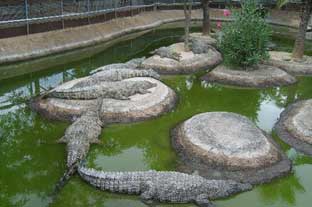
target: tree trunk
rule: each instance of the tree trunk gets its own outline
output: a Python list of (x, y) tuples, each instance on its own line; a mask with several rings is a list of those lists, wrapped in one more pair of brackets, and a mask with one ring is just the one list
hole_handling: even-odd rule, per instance
[(293, 50), (292, 57), (295, 59), (302, 59), (304, 55), (304, 51), (305, 39), (308, 25), (312, 10), (312, 0), (306, 0), (304, 4), (302, 9), (301, 20), (298, 33), (296, 38), (295, 45)]
[(203, 22), (202, 31), (203, 35), (210, 35), (210, 21), (209, 8), (209, 4), (210, 0), (201, 0), (202, 4), (203, 14)]
[(189, 51), (190, 50), (189, 45), (189, 29), (191, 21), (192, 4), (192, 0), (185, 0), (184, 2), (184, 6), (185, 22), (185, 36), (184, 47), (185, 51)]

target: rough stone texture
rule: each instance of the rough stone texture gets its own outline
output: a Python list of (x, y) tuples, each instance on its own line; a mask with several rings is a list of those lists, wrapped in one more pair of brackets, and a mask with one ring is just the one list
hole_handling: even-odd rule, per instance
[(311, 156), (312, 156), (312, 99), (301, 101), (292, 104), (289, 106), (281, 113), (279, 121), (275, 124), (275, 129), (279, 137), (291, 146), (299, 151)]
[[(143, 94), (137, 94), (129, 97), (131, 100), (126, 100), (104, 99), (100, 116), (105, 123), (113, 123), (139, 121), (159, 116), (159, 115), (169, 111), (174, 107), (177, 99), (175, 92), (161, 82), (152, 78), (145, 78), (142, 77), (138, 78), (134, 78), (123, 80), (124, 81), (148, 81), (157, 85), (158, 86), (148, 89), (151, 93)], [(77, 100), (52, 98), (40, 99), (40, 98), (32, 102), (32, 106), (37, 111), (41, 113), (42, 115), (51, 119), (62, 120), (68, 120), (70, 121), (80, 116), (91, 107), (95, 107), (96, 102), (93, 100)]]
[(308, 56), (304, 56), (303, 60), (298, 61), (292, 60), (291, 53), (285, 52), (271, 51), (270, 53), (270, 57), (271, 57), (267, 63), (271, 65), (282, 69), (291, 74), (296, 75), (312, 75), (312, 57)]
[(143, 61), (142, 66), (144, 68), (152, 69), (162, 74), (188, 74), (200, 71), (201, 70), (210, 69), (222, 62), (222, 55), (215, 49), (210, 49), (207, 53), (199, 54), (195, 54), (191, 51), (187, 52), (184, 51), (184, 43), (177, 43), (169, 46), (169, 48), (180, 55), (179, 61), (172, 59), (166, 57), (162, 58), (158, 55), (155, 55)]
[(206, 75), (202, 77), (202, 80), (211, 83), (216, 83), (236, 86), (258, 88), (265, 88), (269, 87), (290, 85), (296, 83), (296, 78), (290, 75), (284, 71), (276, 67), (265, 65), (258, 65), (257, 68), (252, 68), (249, 70), (237, 70), (231, 69), (224, 65), (220, 65)]
[(187, 172), (198, 171), (201, 176), (213, 179), (232, 179), (241, 182), (245, 182), (255, 184), (269, 182), (274, 178), (287, 174), (291, 169), (291, 163), (280, 149), (269, 136), (256, 127), (250, 120), (243, 116), (237, 114), (226, 112), (209, 112), (196, 115), (182, 123), (172, 130), (172, 143), (183, 163), (179, 166), (181, 170)]
[(152, 171), (126, 172), (111, 172), (97, 171), (93, 169), (89, 169), (84, 167), (79, 167), (78, 171), (81, 177), (87, 182), (93, 186), (106, 191), (130, 194), (135, 194), (140, 195), (142, 200), (148, 203), (152, 201), (175, 203), (196, 203), (198, 206), (207, 207), (212, 205), (209, 199), (213, 199), (224, 198), (240, 192), (247, 191), (253, 187), (249, 184), (244, 184), (229, 180), (208, 180), (202, 177), (196, 175), (192, 175), (176, 172), (159, 172), (151, 170)]

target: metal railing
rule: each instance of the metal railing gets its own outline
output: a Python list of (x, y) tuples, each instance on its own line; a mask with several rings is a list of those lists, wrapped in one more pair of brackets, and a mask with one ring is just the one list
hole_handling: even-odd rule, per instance
[[(91, 16), (108, 12), (125, 9), (131, 9), (143, 8), (161, 5), (169, 5), (182, 4), (185, 0), (0, 0), (0, 25), (7, 24), (22, 23), (44, 21), (52, 19), (73, 18), (79, 16)], [(238, 0), (214, 0), (213, 3), (225, 3), (238, 2)], [(274, 0), (257, 0), (261, 3), (267, 4), (276, 2)], [(200, 4), (201, 0), (192, 0), (196, 4)], [(297, 1), (299, 0), (292, 0)]]
[[(158, 8), (181, 6), (185, 0), (0, 0), (0, 38), (46, 31), (81, 25), (104, 21), (118, 17), (118, 14), (123, 13), (128, 13), (122, 16), (131, 16), (140, 12), (150, 10), (154, 10)], [(239, 2), (239, 0), (214, 0), (213, 3), (229, 4)], [(259, 3), (270, 4), (276, 0), (258, 0)], [(193, 4), (200, 5), (201, 0), (192, 0)], [(100, 16), (105, 16), (100, 20), (93, 20)], [(46, 24), (48, 28), (44, 28), (44, 24)], [(76, 23), (69, 22), (75, 20)], [(36, 25), (35, 29), (32, 25)], [(15, 27), (15, 31), (11, 29)]]
[[(77, 17), (81, 17), (92, 16), (114, 11), (123, 10), (135, 9), (142, 8), (151, 7), (159, 5), (169, 5), (180, 4), (184, 2), (184, 0), (44, 0), (46, 1), (38, 0), (1, 0), (0, 5), (0, 25), (7, 24), (14, 24), (43, 22), (45, 21), (63, 19), (68, 19)], [(194, 3), (200, 3), (200, 0), (193, 0)]]

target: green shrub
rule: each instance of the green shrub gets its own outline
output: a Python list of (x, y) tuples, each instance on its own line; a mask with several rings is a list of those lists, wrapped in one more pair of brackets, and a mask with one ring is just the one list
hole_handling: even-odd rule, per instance
[(221, 32), (223, 37), (219, 38), (218, 44), (219, 48), (223, 54), (224, 58), (225, 64), (235, 66), (246, 68), (247, 66), (251, 66), (256, 64), (269, 57), (267, 48), (271, 37), (271, 31), (268, 25), (265, 21), (262, 16), (262, 12), (258, 9), (257, 5), (254, 0), (245, 0), (242, 4), (242, 9), (238, 11), (233, 14), (234, 18), (234, 22), (227, 24), (223, 27)]

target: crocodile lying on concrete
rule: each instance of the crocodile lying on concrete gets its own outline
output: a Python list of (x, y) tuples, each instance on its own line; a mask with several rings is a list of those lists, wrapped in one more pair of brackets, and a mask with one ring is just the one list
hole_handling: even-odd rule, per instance
[(105, 81), (106, 82), (115, 82), (119, 81), (136, 77), (150, 77), (158, 80), (160, 79), (160, 75), (153, 70), (149, 69), (150, 70), (127, 69), (123, 69), (120, 68), (116, 69), (109, 69), (101, 71), (98, 72), (90, 76), (86, 79), (78, 82), (77, 84), (73, 85), (73, 89), (75, 87), (84, 87), (93, 85), (98, 84)]
[(193, 53), (196, 54), (208, 53), (210, 49), (211, 50), (217, 50), (214, 47), (208, 44), (204, 41), (200, 39), (196, 38), (190, 38), (190, 48)]
[(146, 58), (144, 57), (140, 58), (136, 58), (129, 61), (125, 63), (117, 63), (106, 65), (102, 67), (96, 69), (90, 72), (90, 74), (94, 74), (98, 72), (113, 69), (135, 69), (140, 68), (140, 67), (142, 63)]
[(51, 97), (65, 99), (76, 99), (83, 100), (96, 99), (100, 97), (103, 98), (109, 98), (121, 100), (129, 100), (129, 97), (136, 94), (145, 94), (150, 92), (147, 90), (157, 85), (148, 81), (128, 81), (106, 82), (104, 81), (97, 84), (93, 84), (89, 83), (88, 85), (78, 83), (72, 87), (68, 89), (57, 89), (48, 94), (47, 93), (47, 97)]
[(202, 207), (207, 207), (213, 204), (208, 200), (213, 199), (224, 198), (237, 193), (249, 190), (253, 187), (249, 184), (244, 184), (229, 180), (208, 180), (200, 176), (187, 174), (176, 172), (158, 172), (153, 170), (149, 171), (133, 172), (108, 172), (98, 171), (80, 166), (78, 168), (78, 172), (85, 181), (98, 188), (106, 191), (130, 194), (135, 194), (140, 195), (142, 200), (145, 202), (155, 201), (159, 202), (180, 203), (194, 203)]
[(156, 79), (159, 80), (160, 78), (159, 74), (154, 71), (155, 70), (149, 69), (122, 69), (118, 68), (120, 69), (112, 69), (100, 71), (99, 72), (92, 75), (91, 78), (100, 81), (119, 81), (135, 77), (151, 77)]
[(77, 82), (71, 83), (72, 81), (55, 88), (44, 95), (40, 98), (56, 98), (60, 99), (83, 100), (97, 99), (97, 104), (94, 105), (75, 120), (71, 126), (66, 130), (65, 135), (60, 141), (67, 144), (67, 165), (69, 169), (80, 160), (84, 158), (89, 149), (91, 143), (98, 143), (97, 139), (101, 132), (103, 124), (100, 118), (100, 112), (103, 100), (107, 99), (128, 100), (135, 94), (143, 94), (150, 93), (149, 89), (157, 86), (157, 84), (145, 80), (141, 81), (125, 80), (123, 79), (129, 79), (135, 77), (148, 77), (159, 78), (158, 74), (152, 70), (110, 69), (93, 74), (93, 75), (82, 79)]
[(152, 54), (154, 54), (158, 55), (162, 58), (168, 58), (173, 59), (179, 61), (181, 57), (182, 56), (178, 53), (172, 50), (172, 48), (168, 47), (161, 47), (157, 49), (152, 52)]

